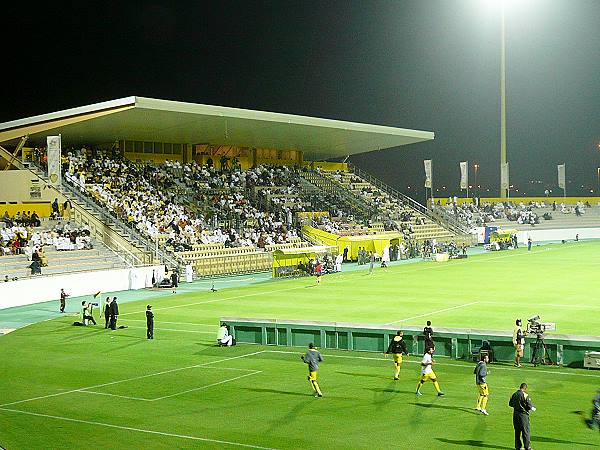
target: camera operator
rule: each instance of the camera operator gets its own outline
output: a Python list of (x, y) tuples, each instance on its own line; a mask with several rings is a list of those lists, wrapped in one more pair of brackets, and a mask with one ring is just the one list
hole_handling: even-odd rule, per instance
[(521, 367), (520, 360), (523, 357), (524, 351), (525, 336), (526, 334), (522, 329), (522, 322), (520, 318), (515, 321), (515, 327), (513, 331), (513, 344), (515, 347), (515, 360), (514, 367)]
[(86, 303), (86, 301), (82, 301), (81, 316), (81, 322), (85, 325), (87, 326), (90, 320), (95, 326), (97, 324), (94, 318), (93, 317), (93, 308), (94, 306), (98, 306), (98, 303)]

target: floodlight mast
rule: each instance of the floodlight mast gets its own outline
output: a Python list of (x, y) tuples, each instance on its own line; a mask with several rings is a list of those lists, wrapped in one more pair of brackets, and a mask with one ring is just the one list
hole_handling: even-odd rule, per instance
[(502, 168), (507, 163), (506, 144), (506, 61), (505, 16), (505, 3), (503, 0), (501, 3), (501, 84), (500, 88), (501, 94), (501, 135), (500, 158), (500, 198), (507, 198), (507, 188), (504, 188), (502, 184)]

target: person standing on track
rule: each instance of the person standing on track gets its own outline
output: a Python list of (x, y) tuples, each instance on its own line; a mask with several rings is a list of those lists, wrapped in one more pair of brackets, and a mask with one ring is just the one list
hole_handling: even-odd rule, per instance
[(70, 295), (66, 293), (63, 288), (61, 288), (60, 297), (60, 310), (59, 308), (60, 313), (64, 313), (65, 312), (66, 302), (66, 298)]

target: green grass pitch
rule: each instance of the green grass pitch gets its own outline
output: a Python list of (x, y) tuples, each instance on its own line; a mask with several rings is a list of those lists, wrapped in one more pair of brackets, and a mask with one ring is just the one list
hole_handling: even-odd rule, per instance
[[(476, 394), (472, 363), (439, 358), (435, 370), (446, 396), (438, 399), (431, 384), (424, 385), (422, 398), (414, 395), (419, 372), (420, 354), (405, 359), (399, 381), (393, 381), (392, 361), (376, 353), (324, 350), (318, 379), (325, 397), (316, 399), (306, 379), (306, 366), (299, 357), (305, 349), (246, 345), (223, 349), (213, 346), (219, 316), (316, 320), (402, 325), (422, 325), (429, 318), (435, 327), (463, 327), (510, 330), (516, 318), (539, 314), (544, 321), (556, 322), (558, 334), (599, 335), (600, 242), (578, 242), (480, 255), (446, 263), (397, 264), (369, 275), (364, 270), (326, 276), (318, 287), (312, 278), (269, 282), (211, 292), (204, 288), (147, 294), (151, 298), (120, 305), (120, 322), (130, 328), (110, 332), (101, 327), (72, 327), (73, 316), (62, 316), (21, 329), (0, 338), (0, 446), (10, 449), (136, 449), (213, 448), (426, 449), (513, 448), (511, 410), (507, 404), (510, 394), (525, 380), (538, 410), (531, 417), (534, 449), (580, 449), (600, 447), (600, 433), (586, 429), (582, 419), (590, 414), (591, 398), (600, 386), (600, 372), (546, 366), (517, 369), (507, 364), (491, 364), (488, 380), (491, 393), (487, 417), (474, 412)], [(144, 309), (151, 301), (156, 316), (155, 341), (145, 340)]]

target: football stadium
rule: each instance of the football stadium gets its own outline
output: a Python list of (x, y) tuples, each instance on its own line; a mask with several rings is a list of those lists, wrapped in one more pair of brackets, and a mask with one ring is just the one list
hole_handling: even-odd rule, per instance
[[(355, 89), (355, 97), (343, 96), (342, 104), (373, 104), (372, 116), (356, 105), (360, 120), (340, 120), (333, 114), (294, 114), (214, 104), (253, 104), (249, 101), (202, 102), (200, 94), (102, 97), (112, 90), (105, 85), (85, 84), (83, 90), (106, 90), (100, 97), (63, 92), (54, 109), (42, 110), (42, 80), (35, 114), (13, 114), (0, 127), (0, 449), (425, 449), (583, 449), (600, 448), (600, 180), (596, 88), (582, 74), (580, 81), (596, 105), (573, 108), (566, 92), (551, 100), (566, 114), (559, 128), (536, 108), (534, 121), (515, 106), (507, 142), (506, 45), (520, 55), (509, 34), (520, 35), (510, 14), (506, 41), (505, 7), (511, 2), (501, 2), (501, 41), (494, 41), (499, 71), (492, 130), (500, 147), (489, 160), (487, 113), (463, 104), (478, 87), (487, 89), (483, 68), (463, 93), (459, 82), (442, 87), (461, 64), (459, 59), (422, 77), (418, 55), (413, 53), (415, 78), (398, 90)], [(345, 40), (342, 30), (361, 27), (349, 19), (371, 15), (350, 1), (345, 7), (319, 5), (317, 20), (329, 25), (298, 34), (310, 48), (287, 79), (285, 69), (264, 80), (264, 90), (284, 84), (272, 110), (295, 111), (284, 91), (310, 86), (311, 70), (326, 75), (333, 67), (343, 93), (343, 58), (333, 52), (330, 64), (319, 57), (320, 33), (346, 48), (354, 69), (374, 59), (364, 78), (386, 67), (362, 40)], [(225, 8), (226, 19), (205, 9), (211, 32), (202, 43), (226, 54), (239, 32), (242, 39), (267, 33), (251, 47), (257, 72), (269, 36), (286, 36), (281, 46), (292, 48), (295, 5), (267, 1), (271, 14), (250, 34), (248, 17)], [(158, 53), (145, 53), (145, 64), (162, 65), (161, 51), (185, 35), (181, 14), (158, 4), (140, 8), (142, 45)], [(397, 47), (415, 45), (433, 61), (449, 50), (439, 43), (457, 31), (437, 30), (439, 48), (422, 50), (421, 35), (449, 7), (433, 1), (432, 15), (418, 2), (372, 2), (373, 10), (398, 12), (411, 37)], [(538, 87), (509, 71), (517, 97), (536, 97)], [(220, 73), (240, 71), (237, 78), (223, 85), (232, 91), (247, 77), (243, 58)], [(544, 128), (544, 142), (518, 141), (537, 127)], [(384, 111), (385, 98), (407, 109), (397, 116)], [(446, 89), (453, 95), (437, 102), (423, 92)], [(460, 116), (464, 122), (438, 122), (424, 120), (428, 116)], [(135, 93), (136, 83), (121, 70), (122, 84)], [(333, 98), (317, 89), (309, 94), (325, 104)], [(140, 86), (140, 93), (160, 92), (158, 83)], [(377, 29), (367, 28), (373, 36), (388, 29), (382, 15)], [(552, 181), (541, 181), (540, 168), (551, 167)], [(587, 125), (564, 133), (573, 117)], [(35, 104), (15, 83), (13, 95)], [(572, 146), (552, 150), (564, 134)], [(426, 103), (420, 115), (405, 104)], [(448, 145), (452, 132), (465, 147)], [(333, 10), (348, 13), (334, 20), (326, 15)], [(199, 59), (189, 48), (181, 60)], [(128, 26), (136, 23), (136, 13), (123, 19)], [(161, 32), (178, 28), (177, 40)], [(578, 14), (559, 16), (570, 25)]]
[[(324, 161), (341, 154), (385, 146), (401, 146), (432, 138), (434, 133), (132, 97), (3, 124), (1, 134), (9, 184), (2, 189), (9, 195), (24, 195), (19, 202), (4, 204), (1, 309), (3, 373), (0, 413), (4, 448), (88, 448), (97, 447), (108, 433), (112, 448), (302, 448), (387, 448), (399, 445), (414, 448), (511, 448), (512, 431), (507, 400), (521, 382), (527, 382), (536, 407), (532, 444), (545, 449), (598, 446), (598, 435), (585, 433), (591, 397), (599, 383), (598, 360), (600, 316), (596, 299), (600, 223), (598, 198), (558, 198), (562, 206), (583, 212), (558, 215), (552, 199), (478, 199), (442, 200), (426, 207), (347, 163)], [(490, 395), (485, 415), (475, 408), (477, 392), (472, 369), (483, 353), (488, 355)], [(429, 339), (433, 340), (437, 386), (421, 383), (422, 395), (415, 396)], [(306, 381), (305, 353), (310, 343), (321, 353), (317, 385)], [(517, 317), (523, 320), (523, 363), (516, 367), (513, 331)], [(398, 330), (407, 348), (400, 364), (386, 353)], [(554, 210), (556, 218), (546, 224), (538, 218)], [(224, 139), (224, 144), (176, 144)], [(428, 320), (434, 336), (423, 335)], [(294, 144), (295, 151), (278, 150)]]

